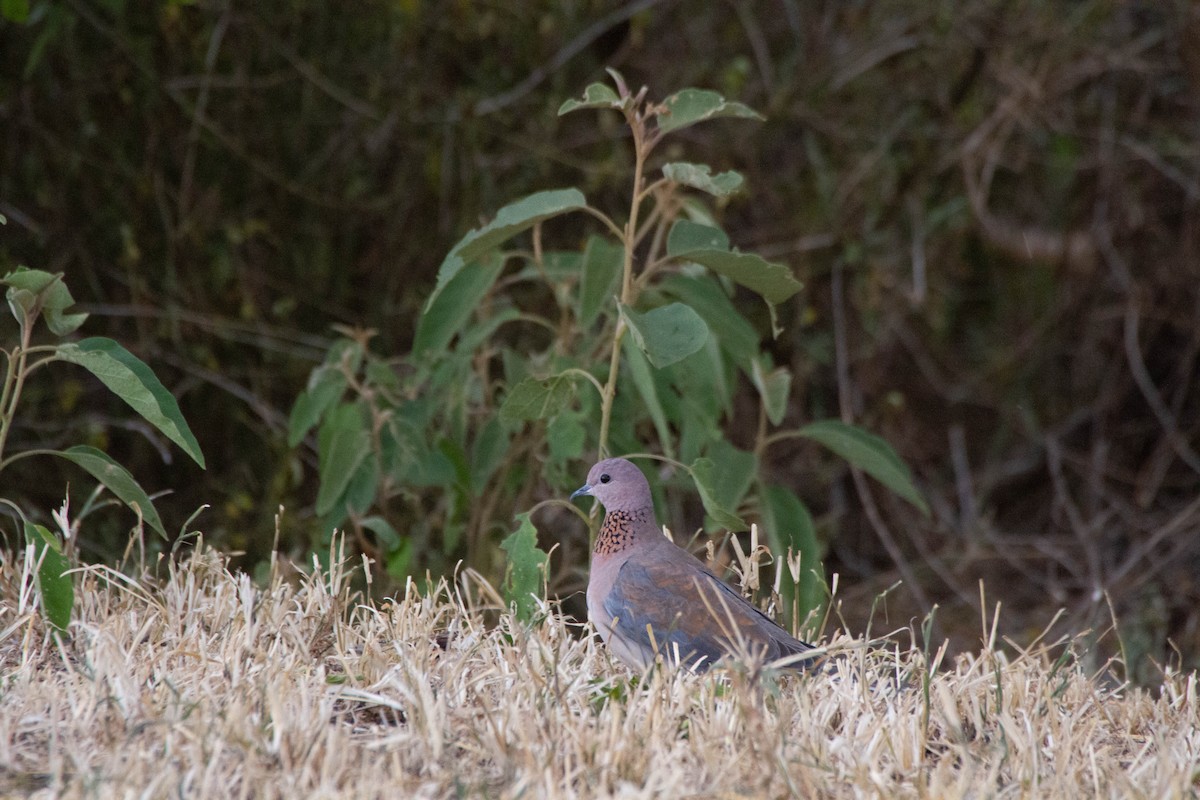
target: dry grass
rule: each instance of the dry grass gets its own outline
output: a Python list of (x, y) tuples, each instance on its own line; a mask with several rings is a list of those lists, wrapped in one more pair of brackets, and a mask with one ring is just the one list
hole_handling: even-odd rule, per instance
[(1114, 688), (1087, 676), (1071, 658), (1052, 659), (1049, 647), (1011, 655), (991, 647), (944, 665), (935, 653), (929, 681), (920, 649), (850, 648), (830, 674), (755, 681), (736, 671), (700, 676), (659, 671), (638, 682), (552, 609), (530, 630), (483, 610), (491, 589), (469, 578), (430, 597), (415, 592), (383, 606), (357, 604), (344, 567), (260, 589), (246, 575), (230, 574), (222, 557), (203, 548), (159, 579), (128, 580), (98, 567), (81, 571), (71, 641), (58, 645), (32, 611), (24, 554), (5, 556), (0, 571), (0, 793), (48, 796), (419, 797), (466, 795), (505, 797), (624, 796), (803, 797), (1195, 797), (1200, 783), (1200, 738), (1196, 674), (1168, 674), (1160, 690)]

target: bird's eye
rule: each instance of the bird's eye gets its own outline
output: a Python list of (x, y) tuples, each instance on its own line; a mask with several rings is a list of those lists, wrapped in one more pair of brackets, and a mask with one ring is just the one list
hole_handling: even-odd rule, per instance
[(609, 474), (602, 474), (599, 481), (603, 484), (606, 484), (610, 482), (611, 478)]

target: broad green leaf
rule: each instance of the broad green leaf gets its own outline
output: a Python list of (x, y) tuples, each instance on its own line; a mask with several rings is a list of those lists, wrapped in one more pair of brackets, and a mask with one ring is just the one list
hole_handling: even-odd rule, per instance
[(112, 339), (104, 337), (91, 337), (75, 343), (62, 344), (56, 353), (60, 359), (83, 366), (145, 419), (157, 428), (202, 467), (206, 464), (198, 443), (182, 415), (174, 396), (166, 389), (147, 365)]
[[(690, 401), (714, 420), (719, 420), (724, 413), (732, 413), (731, 362), (722, 352), (714, 334), (708, 338), (700, 350), (664, 370), (679, 397)], [(678, 419), (682, 411), (679, 407), (668, 410), (672, 419)]]
[(621, 246), (599, 236), (592, 236), (588, 240), (583, 257), (579, 296), (578, 314), (580, 326), (585, 328), (591, 325), (599, 315), (604, 306), (613, 296), (621, 276), (624, 259), (624, 251)]
[(573, 111), (583, 109), (621, 109), (623, 104), (616, 92), (603, 83), (593, 83), (585, 88), (582, 100), (569, 99), (562, 104), (558, 111), (558, 117)]
[(913, 482), (910, 470), (885, 440), (858, 427), (835, 420), (825, 420), (812, 423), (800, 429), (799, 434), (822, 444), (856, 467), (862, 470), (928, 515), (928, 506)]
[(129, 472), (103, 452), (93, 447), (78, 445), (63, 451), (54, 451), (52, 454), (70, 461), (88, 472), (107, 488), (126, 505), (141, 513), (142, 520), (166, 539), (167, 535), (160, 518), (150, 498)]
[(675, 254), (678, 258), (696, 263), (725, 276), (761, 295), (769, 304), (775, 305), (787, 299), (802, 289), (804, 285), (794, 278), (789, 269), (784, 265), (767, 261), (755, 254), (746, 254), (716, 249), (699, 249)]
[(711, 443), (706, 453), (706, 459), (713, 463), (712, 476), (713, 496), (719, 506), (726, 509), (734, 509), (739, 506), (749, 490), (757, 473), (756, 459), (753, 453), (735, 447), (724, 438), (718, 438)]
[[(762, 520), (770, 547), (775, 556), (775, 569), (782, 572), (782, 578), (778, 583), (783, 601), (784, 618), (788, 622), (794, 624), (804, 619), (810, 612), (820, 610), (826, 599), (822, 561), (822, 548), (818, 540), (811, 515), (801, 501), (785, 487), (771, 485), (760, 487), (759, 494), (762, 501)], [(798, 581), (794, 580), (786, 561), (789, 550), (800, 556), (800, 570)]]
[(587, 208), (586, 199), (578, 189), (573, 188), (541, 191), (502, 207), (490, 223), (468, 234), (455, 249), (460, 257), (467, 261), (478, 259), (493, 248), (540, 221), (569, 212)]
[(453, 467), (455, 479), (454, 483), (466, 496), (470, 494), (470, 467), (466, 450), (458, 441), (448, 436), (441, 436), (436, 443), (437, 449), (444, 454)]
[(28, 321), (32, 319), (34, 310), (37, 305), (37, 295), (27, 290), (10, 287), (6, 294), (6, 299), (12, 314), (22, 328)]
[(445, 487), (453, 484), (456, 478), (455, 467), (449, 458), (438, 448), (428, 446), (425, 441), (426, 431), (416, 431), (411, 433), (409, 442), (412, 446), (412, 460), (406, 466), (405, 476), (408, 483), (417, 487)]
[(395, 548), (388, 551), (385, 556), (385, 568), (389, 576), (398, 581), (403, 581), (412, 571), (413, 544), (411, 538), (403, 538)]
[(754, 328), (738, 311), (719, 283), (710, 275), (689, 275), (675, 274), (666, 277), (659, 286), (668, 295), (683, 302), (695, 310), (706, 323), (720, 347), (735, 364), (750, 374), (752, 359), (757, 355), (760, 337)]
[(373, 387), (393, 393), (403, 392), (404, 384), (399, 375), (395, 365), (382, 358), (369, 354), (363, 372), (367, 383)]
[(37, 583), (43, 615), (52, 626), (65, 633), (69, 624), (74, 601), (73, 577), (68, 573), (70, 565), (62, 550), (61, 542), (44, 526), (24, 521), (24, 531), (26, 539), (34, 548), (34, 559), (41, 561), (37, 574)]
[(641, 314), (622, 304), (618, 307), (629, 328), (635, 342), (655, 367), (661, 368), (674, 363), (699, 350), (709, 335), (708, 327), (697, 313), (686, 304), (675, 302)]
[(454, 348), (458, 352), (471, 354), (476, 352), (481, 344), (491, 339), (494, 333), (504, 324), (521, 319), (522, 315), (517, 309), (509, 307), (501, 309), (491, 316), (483, 320), (477, 320), (472, 324), (462, 329), (459, 339)]
[(691, 251), (702, 250), (721, 250), (728, 251), (730, 247), (729, 237), (721, 229), (686, 219), (680, 219), (675, 222), (668, 234), (667, 253), (671, 256), (680, 256)]
[(578, 415), (565, 411), (555, 416), (547, 426), (546, 436), (549, 452), (552, 460), (560, 462), (573, 461), (579, 459), (582, 455), (586, 439), (586, 431)]
[(537, 547), (537, 532), (527, 512), (516, 516), (519, 527), (502, 541), (501, 548), (506, 552), (509, 564), (503, 591), (505, 602), (511, 607), (515, 606), (516, 616), (522, 622), (530, 623), (537, 608), (537, 599), (542, 598), (548, 555)]
[(351, 512), (358, 515), (363, 514), (374, 505), (379, 485), (379, 469), (377, 460), (368, 452), (355, 470), (343, 496), (347, 512)]
[(491, 289), (503, 266), (503, 260), (493, 253), (485, 255), (478, 263), (471, 264), (456, 274), (430, 302), (419, 320), (412, 348), (415, 355), (442, 351), (467, 322)]
[(722, 507), (718, 501), (714, 486), (715, 478), (715, 465), (709, 458), (698, 458), (692, 464), (689, 471), (700, 495), (702, 503), (707, 513), (717, 524), (727, 528), (732, 531), (741, 531), (747, 528), (746, 523), (731, 510)]
[(294, 448), (320, 419), (327, 409), (342, 398), (347, 385), (345, 376), (339, 368), (323, 365), (314, 370), (309, 381), (309, 387), (298, 395), (289, 417), (288, 446)]
[(55, 274), (44, 271), (19, 267), (0, 279), (0, 283), (10, 287), (7, 296), (10, 306), (18, 306), (28, 313), (40, 302), (42, 315), (51, 331), (57, 336), (65, 336), (75, 331), (87, 318), (87, 313), (65, 314), (65, 310), (76, 303), (63, 280), (62, 274)]
[(655, 380), (646, 357), (637, 345), (628, 338), (622, 343), (629, 371), (628, 375), (633, 382), (654, 425), (665, 455), (674, 459), (671, 430), (658, 393)]
[(371, 443), (364, 409), (358, 403), (345, 403), (336, 407), (324, 417), (318, 435), (318, 469), (320, 484), (315, 506), (316, 513), (321, 516), (328, 514), (343, 497), (361, 463), (370, 451)]
[(436, 286), (426, 306), (426, 313), (430, 310), (439, 295), (459, 272), (471, 262), (476, 261), (502, 243), (539, 222), (559, 215), (587, 207), (586, 199), (577, 188), (538, 192), (502, 207), (492, 222), (467, 234), (449, 252), (439, 268)]
[(790, 392), (792, 377), (790, 370), (782, 367), (767, 372), (761, 359), (753, 359), (752, 364), (752, 381), (759, 393), (768, 418), (772, 425), (779, 425), (784, 417)]
[(744, 177), (736, 171), (728, 171), (712, 175), (709, 165), (678, 162), (664, 165), (662, 171), (665, 177), (674, 182), (695, 188), (718, 197), (726, 197), (743, 190)]
[(392, 551), (401, 546), (401, 537), (391, 524), (381, 516), (373, 515), (364, 518), (359, 521), (360, 525), (375, 534), (378, 541), (386, 551)]
[(765, 119), (759, 113), (738, 102), (727, 101), (720, 95), (711, 91), (690, 88), (679, 91), (667, 98), (664, 103), (668, 112), (658, 117), (658, 128), (664, 132), (674, 131), (706, 120), (721, 117), (736, 117), (760, 120)]
[(555, 415), (565, 408), (570, 401), (574, 391), (574, 377), (560, 374), (543, 379), (531, 378), (524, 379), (510, 390), (499, 411), (501, 419), (506, 425), (525, 420), (536, 420)]
[(481, 494), (494, 472), (500, 467), (509, 451), (510, 442), (508, 433), (498, 416), (492, 416), (482, 427), (472, 444), (470, 466), (470, 476), (472, 491), (476, 494)]
[(722, 433), (717, 419), (713, 417), (703, 405), (703, 399), (690, 396), (684, 396), (680, 406), (680, 414), (677, 423), (679, 430), (678, 459), (685, 462), (695, 461), (710, 445), (713, 441), (721, 437)]

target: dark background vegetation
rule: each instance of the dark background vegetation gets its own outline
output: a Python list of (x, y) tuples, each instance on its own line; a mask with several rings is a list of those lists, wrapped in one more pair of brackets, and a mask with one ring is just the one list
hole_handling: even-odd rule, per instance
[[(766, 123), (701, 125), (686, 132), (689, 159), (744, 172), (751, 192), (721, 211), (736, 244), (792, 266), (807, 288), (783, 309), (784, 333), (770, 348), (796, 374), (789, 424), (840, 415), (886, 437), (912, 467), (934, 510), (928, 520), (876, 487), (864, 497), (844, 469), (805, 444), (772, 450), (776, 480), (800, 492), (817, 518), (850, 627), (861, 629), (875, 594), (903, 578), (885, 602), (889, 626), (938, 606), (938, 630), (968, 648), (1000, 600), (1000, 633), (1025, 643), (1065, 607), (1059, 631), (1116, 628), (1142, 680), (1155, 675), (1151, 660), (1194, 667), (1200, 658), (1200, 390), (1200, 259), (1200, 12), (1191, 3), (1018, 0), (951, 2), (573, 2), (145, 3), (35, 0), (26, 22), (0, 21), (0, 271), (23, 265), (61, 272), (91, 317), (84, 332), (115, 337), (150, 364), (179, 398), (209, 461), (206, 473), (177, 455), (80, 370), (33, 380), (11, 444), (15, 448), (86, 441), (104, 447), (151, 491), (173, 490), (158, 503), (170, 529), (208, 502), (197, 527), (252, 566), (271, 549), (279, 506), (287, 507), (280, 548), (301, 559), (312, 545), (313, 449), (285, 446), (287, 412), (340, 325), (376, 328), (376, 352), (405, 354), (441, 258), (460, 236), (506, 202), (539, 189), (579, 184), (594, 205), (618, 208), (629, 165), (615, 115), (556, 117), (556, 107), (612, 66), (659, 97), (684, 86), (711, 88), (764, 112)], [(35, 509), (56, 508), (73, 473), (34, 459), (5, 474), (2, 494)], [(113, 558), (124, 546), (128, 517), (96, 521), (85, 557)], [(732, 442), (753, 438), (754, 413), (727, 420)]]

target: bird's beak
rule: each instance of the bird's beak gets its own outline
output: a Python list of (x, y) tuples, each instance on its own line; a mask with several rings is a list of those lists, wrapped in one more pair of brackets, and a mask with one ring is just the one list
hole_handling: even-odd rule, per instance
[(592, 488), (589, 484), (585, 484), (571, 494), (569, 499), (574, 499), (580, 496), (592, 496)]

